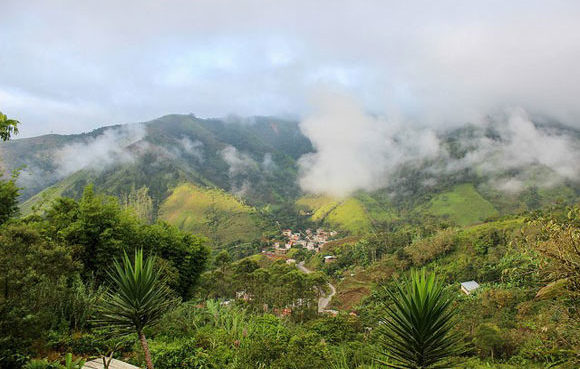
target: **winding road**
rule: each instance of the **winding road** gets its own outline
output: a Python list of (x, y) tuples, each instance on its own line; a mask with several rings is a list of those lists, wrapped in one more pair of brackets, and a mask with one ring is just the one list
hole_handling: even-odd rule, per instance
[[(331, 291), (327, 296), (321, 296), (318, 301), (318, 312), (323, 313), (338, 314), (338, 311), (330, 309), (326, 309), (330, 303), (331, 299), (336, 293), (336, 288), (330, 283), (327, 284)], [(312, 271), (304, 266), (304, 260), (296, 265), (299, 270), (307, 274), (313, 273)]]

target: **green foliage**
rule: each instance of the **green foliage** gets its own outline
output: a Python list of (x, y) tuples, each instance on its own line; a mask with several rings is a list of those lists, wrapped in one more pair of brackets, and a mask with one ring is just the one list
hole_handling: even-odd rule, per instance
[(71, 320), (67, 308), (68, 286), (80, 265), (74, 262), (70, 247), (45, 239), (37, 229), (19, 224), (14, 224), (0, 228), (0, 366), (9, 368), (15, 365), (23, 355), (29, 354), (32, 343), (43, 340), (51, 329), (55, 329), (64, 321)]
[(169, 289), (162, 284), (160, 273), (154, 268), (155, 258), (151, 257), (144, 259), (142, 250), (136, 250), (133, 263), (125, 252), (121, 263), (115, 259), (114, 264), (114, 271), (109, 274), (113, 285), (113, 292), (107, 292), (103, 299), (99, 302), (98, 313), (98, 323), (117, 328), (123, 333), (134, 332), (141, 334), (146, 326), (154, 325), (172, 305), (173, 301)]
[(66, 198), (59, 199), (41, 216), (45, 234), (52, 239), (56, 239), (63, 243), (80, 246), (77, 250), (78, 257), (84, 265), (83, 274), (86, 280), (94, 277), (98, 283), (105, 280), (107, 268), (112, 258), (122, 257), (124, 251), (138, 247), (155, 254), (163, 261), (168, 273), (176, 272), (176, 280), (168, 281), (169, 285), (184, 298), (190, 297), (210, 255), (203, 239), (180, 231), (176, 228), (165, 223), (145, 225), (130, 212), (122, 210), (114, 198), (94, 193), (93, 187), (87, 187), (79, 202)]
[(230, 255), (226, 250), (222, 250), (221, 252), (217, 254), (214, 261), (214, 265), (219, 268), (224, 272), (226, 268), (232, 261), (232, 259)]
[(198, 347), (194, 339), (187, 339), (170, 342), (157, 342), (151, 345), (151, 350), (154, 364), (157, 369), (165, 369), (188, 368), (194, 369), (211, 368), (217, 368), (214, 366), (210, 366), (211, 360), (208, 354), (204, 352), (202, 348)]
[(463, 184), (457, 186), (451, 191), (438, 195), (430, 201), (427, 211), (435, 215), (446, 217), (460, 225), (468, 225), (483, 221), (487, 218), (498, 214), (497, 210), (475, 190), (472, 184)]
[(54, 363), (52, 363), (45, 359), (32, 359), (24, 365), (23, 369), (59, 369), (60, 365), (58, 365)]
[(356, 340), (358, 334), (362, 332), (362, 327), (358, 319), (344, 315), (333, 316), (326, 317), (325, 316), (308, 323), (308, 328), (319, 334), (320, 336), (324, 337), (326, 342), (334, 344)]
[(551, 216), (542, 216), (535, 220), (529, 222), (529, 226), (533, 229), (528, 229), (529, 234), (528, 239), (531, 243), (535, 243), (538, 251), (546, 258), (551, 261), (545, 271), (551, 281), (564, 279), (568, 281), (569, 289), (576, 299), (580, 297), (580, 206), (574, 206), (569, 209), (565, 215), (559, 217)]
[(296, 202), (297, 206), (305, 208), (311, 215), (312, 221), (324, 223), (331, 227), (354, 234), (362, 234), (368, 232), (372, 227), (372, 220), (369, 216), (363, 204), (358, 199), (351, 197), (344, 200), (340, 200), (325, 196), (304, 196)]
[(71, 353), (67, 353), (65, 356), (65, 364), (63, 369), (82, 369), (84, 365), (85, 361), (81, 358), (77, 358), (76, 360), (73, 360), (73, 357)]
[(485, 356), (489, 354), (491, 356), (492, 360), (502, 348), (506, 342), (499, 327), (491, 323), (482, 323), (476, 328), (474, 336), (474, 343), (477, 349)]
[(248, 242), (261, 237), (261, 225), (254, 209), (244, 204), (227, 192), (215, 189), (204, 189), (191, 184), (182, 184), (173, 190), (171, 194), (162, 204), (160, 210), (160, 218), (186, 231), (207, 236), (213, 240), (215, 244), (219, 246), (238, 241)]
[(21, 123), (18, 121), (13, 119), (9, 119), (6, 115), (0, 112), (0, 140), (5, 141), (10, 139), (12, 135), (16, 135), (19, 133), (18, 126)]
[[(10, 218), (14, 217), (18, 214), (19, 210), (18, 206), (19, 188), (16, 183), (18, 176), (18, 171), (14, 171), (10, 179), (0, 179), (0, 226), (1, 225), (7, 222)], [(4, 175), (0, 171), (0, 178)]]
[(394, 361), (378, 360), (385, 365), (394, 368), (417, 368), (442, 367), (445, 360), (463, 352), (463, 340), (461, 334), (454, 330), (455, 318), (455, 311), (452, 307), (453, 300), (444, 293), (442, 284), (436, 279), (434, 274), (428, 275), (425, 270), (412, 272), (411, 279), (404, 284), (397, 284), (394, 290), (387, 289), (393, 305), (385, 305), (386, 313), (381, 330), (380, 342), (383, 350), (383, 354)]

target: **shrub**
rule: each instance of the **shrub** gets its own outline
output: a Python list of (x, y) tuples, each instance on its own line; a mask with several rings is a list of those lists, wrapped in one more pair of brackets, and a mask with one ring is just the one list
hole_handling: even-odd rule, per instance
[(415, 266), (421, 266), (441, 255), (445, 254), (453, 249), (455, 244), (455, 232), (451, 230), (444, 230), (439, 232), (434, 236), (417, 241), (403, 249), (410, 258)]

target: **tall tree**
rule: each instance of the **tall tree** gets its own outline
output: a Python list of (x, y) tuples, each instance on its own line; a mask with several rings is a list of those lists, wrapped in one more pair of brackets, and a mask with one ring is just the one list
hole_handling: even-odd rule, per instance
[(142, 249), (136, 250), (133, 264), (125, 252), (122, 263), (116, 260), (114, 264), (114, 270), (109, 274), (113, 284), (113, 291), (108, 292), (98, 309), (100, 314), (97, 321), (116, 328), (125, 333), (136, 332), (143, 349), (148, 369), (154, 368), (144, 331), (145, 327), (153, 325), (158, 322), (162, 315), (169, 310), (172, 305), (173, 300), (169, 289), (162, 283), (159, 271), (154, 268), (154, 257), (144, 258)]
[(18, 129), (19, 121), (13, 119), (9, 119), (6, 115), (0, 112), (0, 140), (5, 141), (10, 139), (12, 135), (16, 135), (19, 131)]
[[(4, 224), (11, 218), (17, 215), (19, 211), (18, 203), (19, 191), (21, 189), (17, 186), (16, 182), (18, 175), (18, 171), (14, 171), (10, 179), (0, 179), (0, 225)], [(0, 177), (2, 177), (2, 173), (0, 173)]]
[[(18, 171), (13, 171), (11, 179), (0, 179), (0, 225), (6, 222), (10, 218), (14, 216), (18, 213), (18, 203), (19, 189), (16, 184), (16, 180), (18, 176)], [(12, 119), (8, 119), (6, 115), (0, 112), (0, 140), (7, 141), (14, 135), (18, 134), (18, 129), (19, 121)], [(4, 174), (0, 172), (0, 178)]]
[(436, 278), (434, 274), (428, 275), (424, 270), (412, 272), (410, 280), (405, 283), (397, 284), (394, 289), (386, 289), (392, 300), (392, 305), (385, 305), (386, 311), (380, 330), (381, 334), (380, 343), (382, 347), (383, 355), (389, 357), (389, 361), (377, 360), (389, 368), (419, 369), (424, 368), (444, 368), (446, 359), (452, 356), (458, 355), (464, 351), (463, 337), (453, 329), (455, 322), (455, 311), (451, 307), (453, 299), (444, 294), (443, 286)]

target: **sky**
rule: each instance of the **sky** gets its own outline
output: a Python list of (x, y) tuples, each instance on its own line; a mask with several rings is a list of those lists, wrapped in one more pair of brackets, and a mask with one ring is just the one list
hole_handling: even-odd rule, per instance
[(348, 111), (360, 110), (373, 116), (384, 116), (416, 126), (443, 127), (477, 121), (504, 109), (522, 109), (528, 114), (555, 120), (580, 128), (580, 2), (576, 1), (360, 1), (337, 0), (329, 1), (274, 1), (216, 0), (174, 1), (46, 0), (42, 1), (2, 0), (0, 6), (0, 111), (22, 122), (21, 136), (82, 132), (106, 125), (149, 120), (170, 113), (192, 113), (201, 117), (275, 115), (311, 121), (320, 109), (327, 109), (329, 92), (339, 94)]

